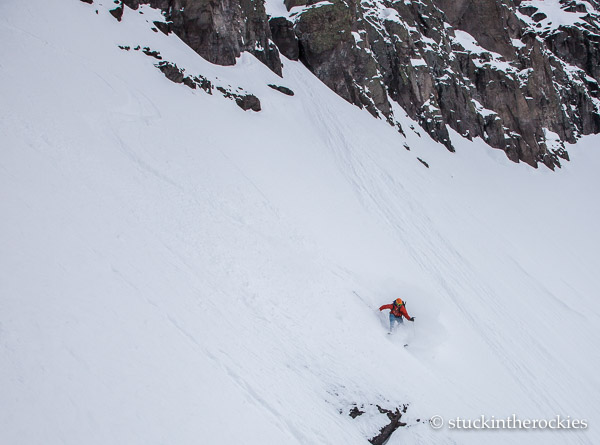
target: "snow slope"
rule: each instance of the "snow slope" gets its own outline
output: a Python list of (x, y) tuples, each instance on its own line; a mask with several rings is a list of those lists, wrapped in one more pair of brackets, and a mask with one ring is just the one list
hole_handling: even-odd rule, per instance
[[(113, 2), (90, 5), (72, 0), (4, 0), (0, 5), (0, 40), (4, 49), (0, 67), (0, 395), (0, 444), (271, 444), (364, 444), (384, 423), (376, 414), (354, 420), (347, 415), (353, 404), (410, 405), (403, 419), (410, 426), (396, 431), (389, 443), (598, 444), (600, 339), (598, 200), (599, 137), (589, 137), (569, 149), (573, 160), (557, 172), (513, 164), (480, 141), (468, 142), (454, 135), (457, 152), (452, 155), (407, 119), (403, 123), (406, 139), (391, 127), (340, 99), (297, 62), (286, 61), (282, 80), (251, 56), (243, 54), (235, 67), (212, 66), (174, 37), (151, 31), (152, 10), (126, 11), (120, 24), (108, 12)], [(494, 416), (499, 419), (514, 414), (523, 419), (552, 419), (555, 415), (588, 420), (589, 429), (560, 431), (479, 431), (435, 430), (416, 419)], [(135, 50), (119, 50), (118, 45), (149, 47), (191, 74), (205, 76), (216, 84), (243, 89), (261, 98), (262, 112), (243, 111), (230, 99), (170, 82), (152, 65), (158, 61)], [(401, 295), (416, 323), (402, 326), (394, 336), (386, 336), (387, 318), (376, 309)], [(291, 88), (296, 94), (290, 98), (266, 86), (271, 83)]]

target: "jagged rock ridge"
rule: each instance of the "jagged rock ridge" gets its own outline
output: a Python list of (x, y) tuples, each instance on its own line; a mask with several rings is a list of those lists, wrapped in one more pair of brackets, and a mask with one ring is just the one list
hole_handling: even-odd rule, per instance
[(163, 10), (172, 30), (208, 61), (220, 64), (233, 64), (241, 51), (249, 51), (277, 73), (281, 74), (279, 51), (288, 58), (301, 61), (318, 77), (344, 99), (395, 125), (393, 101), (397, 103), (433, 137), (453, 150), (446, 125), (468, 138), (480, 137), (493, 147), (504, 150), (512, 161), (524, 161), (533, 166), (541, 162), (551, 168), (560, 164), (559, 158), (569, 159), (563, 141), (574, 142), (580, 135), (600, 132), (600, 62), (600, 6), (597, 1), (558, 0), (550, 1), (490, 0), (328, 0), (284, 0), (289, 12), (280, 17), (268, 17), (263, 0), (222, 1), (196, 0), (124, 0), (133, 9), (143, 2)]

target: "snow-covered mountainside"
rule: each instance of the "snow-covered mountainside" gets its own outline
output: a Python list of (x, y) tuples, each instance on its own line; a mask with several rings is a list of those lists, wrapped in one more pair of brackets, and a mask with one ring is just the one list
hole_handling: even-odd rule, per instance
[[(366, 444), (391, 422), (385, 410), (401, 424), (387, 444), (594, 444), (599, 442), (600, 358), (599, 200), (600, 137), (588, 135), (569, 147), (571, 161), (555, 172), (513, 163), (478, 137), (470, 141), (449, 129), (455, 154), (433, 140), (394, 100), (389, 105), (405, 133), (347, 102), (319, 80), (302, 62), (282, 58), (281, 77), (248, 51), (241, 51), (233, 66), (214, 65), (198, 55), (176, 35), (160, 32), (163, 14), (145, 5), (115, 13), (112, 1), (6, 0), (0, 3), (0, 135), (0, 444)], [(584, 421), (588, 428), (470, 430), (451, 428), (451, 420), (485, 417), (503, 420), (514, 414), (518, 419)], [(389, 336), (387, 314), (377, 309), (400, 296), (415, 322), (406, 322)], [(437, 415), (446, 421), (440, 430), (429, 422)]]
[[(291, 58), (297, 57), (327, 85), (347, 100), (395, 123), (396, 119), (390, 103), (396, 102), (434, 138), (453, 150), (447, 125), (468, 139), (480, 137), (493, 147), (504, 150), (511, 161), (524, 161), (535, 167), (540, 161), (551, 168), (562, 165), (559, 158), (568, 159), (568, 154), (556, 140), (574, 142), (581, 134), (600, 133), (599, 71), (600, 59), (600, 8), (596, 1), (556, 0), (534, 1), (508, 0), (330, 0), (286, 0), (289, 12), (274, 6), (282, 1), (267, 0), (273, 38), (283, 54)], [(165, 9), (167, 17), (176, 17), (178, 13)]]
[(535, 167), (541, 162), (552, 169), (570, 158), (563, 142), (573, 143), (582, 135), (600, 133), (600, 6), (597, 0), (326, 0), (224, 0), (217, 2), (198, 0), (114, 0), (113, 13), (118, 20), (125, 11), (146, 4), (161, 9), (164, 19), (159, 28), (164, 32), (174, 32), (207, 60), (222, 65), (233, 65), (242, 51), (250, 52), (277, 74), (281, 74), (281, 56), (300, 61), (339, 96), (404, 131), (394, 111), (394, 104), (398, 104), (434, 138), (452, 151), (454, 147), (447, 126), (469, 139), (480, 137), (490, 146), (502, 150), (515, 162), (523, 161)]

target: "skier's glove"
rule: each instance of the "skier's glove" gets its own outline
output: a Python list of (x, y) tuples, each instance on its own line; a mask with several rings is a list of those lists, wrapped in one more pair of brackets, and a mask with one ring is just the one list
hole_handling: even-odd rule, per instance
[(416, 317), (413, 317), (409, 318), (409, 321), (414, 322), (415, 318)]

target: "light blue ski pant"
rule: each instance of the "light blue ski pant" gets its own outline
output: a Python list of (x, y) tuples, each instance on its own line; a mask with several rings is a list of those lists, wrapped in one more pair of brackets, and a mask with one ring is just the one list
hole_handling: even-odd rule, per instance
[(393, 329), (395, 321), (396, 322), (399, 324), (403, 324), (403, 316), (397, 317), (390, 312), (389, 316), (390, 324), (390, 333)]

